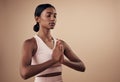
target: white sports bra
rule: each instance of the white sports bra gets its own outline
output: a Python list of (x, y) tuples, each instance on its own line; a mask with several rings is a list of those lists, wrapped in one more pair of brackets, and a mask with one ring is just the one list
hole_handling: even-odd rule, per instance
[[(34, 37), (36, 41), (37, 45), (37, 49), (36, 53), (32, 58), (32, 65), (40, 64), (49, 60), (52, 58), (52, 53), (54, 48), (53, 49), (50, 49), (43, 41), (38, 35), (35, 35)], [(37, 76), (45, 74), (57, 72), (61, 72), (62, 71), (62, 67), (60, 63), (56, 64), (59, 66), (55, 67), (52, 67), (48, 68), (42, 72), (36, 75)], [(58, 40), (54, 39), (54, 47), (56, 46), (56, 41)]]

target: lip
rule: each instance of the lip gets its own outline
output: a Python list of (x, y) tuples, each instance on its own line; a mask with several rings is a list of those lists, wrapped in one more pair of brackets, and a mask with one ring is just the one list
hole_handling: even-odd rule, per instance
[(49, 23), (50, 26), (55, 26), (55, 23)]

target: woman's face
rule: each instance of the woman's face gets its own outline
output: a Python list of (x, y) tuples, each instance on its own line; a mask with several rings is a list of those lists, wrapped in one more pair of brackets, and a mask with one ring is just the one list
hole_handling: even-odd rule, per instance
[(48, 29), (53, 29), (56, 23), (56, 10), (54, 8), (50, 7), (51, 8), (47, 8), (42, 12), (40, 17), (39, 18), (39, 23), (41, 27), (44, 27)]

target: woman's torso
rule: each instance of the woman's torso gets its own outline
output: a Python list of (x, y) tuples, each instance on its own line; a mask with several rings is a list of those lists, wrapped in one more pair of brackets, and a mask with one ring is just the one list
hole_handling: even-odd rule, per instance
[[(35, 54), (33, 55), (32, 60), (32, 65), (35, 65), (43, 63), (51, 59), (52, 59), (52, 53), (54, 49), (55, 45), (56, 47), (56, 42), (57, 40), (53, 38), (54, 42), (54, 46), (53, 49), (49, 48), (41, 38), (37, 35), (35, 35), (34, 38), (36, 42), (37, 46), (37, 49)], [(58, 63), (48, 68), (42, 72), (36, 75), (36, 77), (43, 76), (43, 78), (45, 74), (46, 76), (44, 77), (48, 76), (48, 77), (53, 75), (54, 77), (56, 75), (57, 77), (57, 73), (61, 75), (62, 67), (60, 63)]]

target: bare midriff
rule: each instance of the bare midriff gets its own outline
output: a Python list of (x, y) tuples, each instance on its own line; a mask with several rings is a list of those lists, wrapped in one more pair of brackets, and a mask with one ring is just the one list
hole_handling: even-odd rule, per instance
[(57, 76), (63, 74), (60, 72), (53, 72), (55, 73), (50, 73), (37, 76), (38, 77), (52, 77)]

